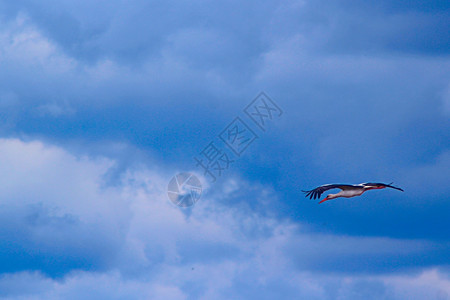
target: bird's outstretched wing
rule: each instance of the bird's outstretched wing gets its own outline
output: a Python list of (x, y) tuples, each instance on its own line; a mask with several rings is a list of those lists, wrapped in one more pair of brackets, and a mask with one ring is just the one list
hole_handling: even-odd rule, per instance
[(309, 197), (311, 199), (315, 199), (320, 198), (321, 194), (326, 191), (331, 189), (338, 188), (342, 190), (350, 189), (359, 186), (359, 185), (339, 184), (327, 184), (320, 186), (312, 190), (306, 191), (301, 190), (306, 194), (305, 197)]
[(380, 183), (363, 183), (360, 185), (368, 187), (387, 187), (402, 191), (403, 193), (404, 191), (404, 190), (398, 187), (392, 186), (393, 183), (388, 184)]

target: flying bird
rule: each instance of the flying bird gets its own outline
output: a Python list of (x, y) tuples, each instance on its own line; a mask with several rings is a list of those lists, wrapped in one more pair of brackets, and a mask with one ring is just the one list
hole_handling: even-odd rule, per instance
[(392, 188), (403, 192), (404, 190), (398, 187), (392, 186), (392, 183), (388, 184), (380, 183), (362, 183), (353, 185), (349, 184), (326, 184), (318, 187), (312, 190), (306, 191), (301, 190), (306, 194), (305, 197), (309, 197), (311, 199), (316, 199), (321, 197), (322, 193), (328, 190), (337, 188), (342, 190), (336, 194), (329, 194), (322, 200), (319, 203), (329, 200), (341, 197), (345, 197), (348, 198), (362, 195), (366, 191), (376, 189)]

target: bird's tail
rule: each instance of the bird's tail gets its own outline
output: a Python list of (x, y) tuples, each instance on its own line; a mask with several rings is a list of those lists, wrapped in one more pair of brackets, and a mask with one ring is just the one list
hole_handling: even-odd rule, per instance
[(392, 185), (394, 182), (391, 182), (391, 183), (387, 185), (389, 187), (400, 191), (404, 192), (404, 190), (398, 187), (396, 187)]

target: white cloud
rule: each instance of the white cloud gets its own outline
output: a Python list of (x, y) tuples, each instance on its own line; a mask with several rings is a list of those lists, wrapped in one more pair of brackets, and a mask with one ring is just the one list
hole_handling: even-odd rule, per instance
[(40, 33), (36, 28), (32, 26), (28, 17), (23, 14), (19, 14), (16, 19), (8, 23), (4, 23), (0, 32), (0, 64), (13, 64), (29, 68), (40, 68), (57, 73), (64, 73), (74, 69), (77, 66), (75, 60), (61, 53), (59, 49), (49, 40)]
[[(246, 273), (247, 265), (241, 266), (230, 264), (224, 264), (212, 267), (197, 267), (193, 269), (184, 267), (167, 269), (158, 272), (157, 279), (133, 278), (126, 278), (116, 271), (103, 273), (87, 272), (75, 272), (60, 280), (51, 279), (37, 272), (24, 272), (13, 274), (8, 274), (0, 276), (0, 288), (2, 299), (125, 299), (239, 299), (273, 299), (278, 296), (288, 299), (298, 298), (305, 299), (381, 299), (398, 300), (407, 299), (418, 300), (425, 299), (448, 300), (450, 293), (450, 281), (444, 274), (434, 269), (427, 270), (421, 273), (413, 275), (385, 276), (348, 276), (316, 274), (305, 272), (285, 272), (276, 282), (267, 280), (262, 282), (259, 277), (247, 278), (247, 282), (243, 281), (233, 283), (230, 279), (240, 273), (244, 276), (255, 276), (258, 272)], [(204, 285), (208, 287), (205, 292), (198, 293), (199, 287)], [(242, 283), (242, 289), (235, 289), (232, 284), (238, 285)], [(191, 293), (184, 291), (190, 289)]]
[[(186, 51), (192, 44), (186, 44), (186, 37), (181, 33), (168, 36), (161, 40), (159, 55), (145, 58), (139, 65), (127, 64), (113, 56), (102, 56), (91, 62), (78, 57), (49, 37), (45, 30), (37, 25), (35, 20), (25, 13), (19, 13), (16, 18), (6, 21), (0, 20), (0, 68), (9, 75), (0, 85), (0, 90), (11, 89), (10, 93), (14, 93), (26, 110), (29, 106), (25, 102), (37, 103), (37, 112), (42, 115), (47, 114), (58, 116), (71, 113), (76, 110), (78, 105), (95, 103), (100, 105), (122, 101), (135, 101), (129, 97), (144, 94), (146, 101), (152, 101), (160, 96), (166, 98), (168, 92), (173, 92), (175, 85), (180, 95), (189, 90), (206, 90), (225, 93), (232, 90), (221, 72), (208, 68), (198, 68), (193, 57), (186, 59)], [(198, 39), (210, 39), (215, 37), (201, 31), (198, 35)], [(222, 47), (216, 47), (213, 51), (218, 51), (224, 55)], [(29, 94), (33, 94), (33, 99), (28, 98)], [(20, 81), (20, 88), (15, 85)], [(137, 97), (141, 104), (142, 98)], [(1, 100), (0, 105), (7, 100)]]
[(400, 299), (429, 299), (446, 300), (450, 299), (450, 282), (449, 277), (435, 269), (431, 269), (414, 276), (387, 276), (381, 279), (386, 285), (392, 288), (394, 294)]

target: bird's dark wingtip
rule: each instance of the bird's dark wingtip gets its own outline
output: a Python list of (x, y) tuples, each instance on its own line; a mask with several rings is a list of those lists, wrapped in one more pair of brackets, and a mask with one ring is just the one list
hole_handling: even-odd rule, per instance
[(309, 196), (311, 191), (309, 191), (301, 190), (301, 192), (305, 193), (305, 197), (308, 198), (308, 196)]

